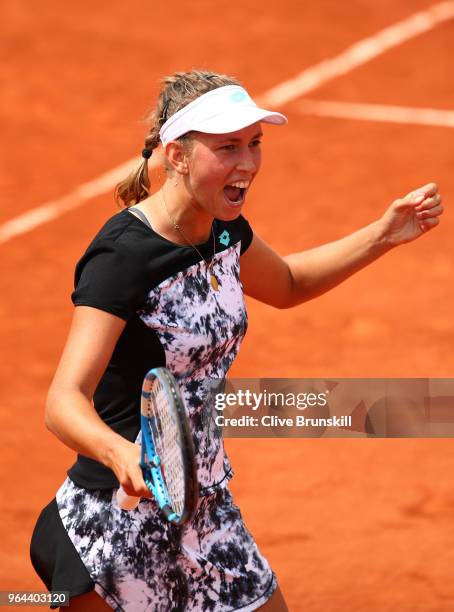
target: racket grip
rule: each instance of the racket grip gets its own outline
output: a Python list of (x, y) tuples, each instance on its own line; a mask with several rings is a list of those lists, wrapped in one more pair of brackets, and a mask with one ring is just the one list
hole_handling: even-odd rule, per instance
[(134, 509), (139, 505), (140, 497), (130, 496), (126, 493), (122, 487), (120, 487), (117, 492), (116, 497), (118, 506), (123, 510), (130, 511)]

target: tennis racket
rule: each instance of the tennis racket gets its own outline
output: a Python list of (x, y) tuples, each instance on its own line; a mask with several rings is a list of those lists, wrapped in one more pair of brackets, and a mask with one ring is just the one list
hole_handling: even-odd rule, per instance
[[(177, 524), (183, 524), (190, 519), (196, 507), (198, 498), (198, 486), (196, 472), (195, 453), (187, 415), (177, 384), (173, 376), (166, 368), (158, 367), (149, 371), (144, 379), (141, 396), (141, 466), (145, 483), (150, 490), (167, 520)], [(130, 496), (120, 487), (117, 493), (117, 503), (123, 510), (131, 510), (137, 507), (140, 498)]]

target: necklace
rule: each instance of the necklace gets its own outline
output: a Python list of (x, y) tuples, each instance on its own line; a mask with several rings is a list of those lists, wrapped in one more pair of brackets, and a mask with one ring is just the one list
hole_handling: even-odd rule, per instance
[(164, 194), (163, 187), (161, 189), (162, 198), (166, 212), (175, 230), (179, 232), (187, 243), (197, 252), (206, 265), (210, 278), (210, 282), (212, 287), (215, 291), (219, 291), (219, 284), (217, 279), (212, 270), (212, 267), (214, 263), (214, 257), (216, 252), (215, 248), (215, 236), (214, 231), (212, 225), (211, 231), (213, 238), (213, 256), (209, 264), (200, 251), (189, 239), (184, 232), (180, 226), (171, 215), (168, 209)]

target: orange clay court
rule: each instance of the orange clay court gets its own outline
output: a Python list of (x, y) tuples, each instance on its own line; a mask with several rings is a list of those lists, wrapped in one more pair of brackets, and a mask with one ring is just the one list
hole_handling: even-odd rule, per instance
[[(278, 311), (249, 300), (249, 331), (231, 377), (451, 377), (453, 373), (454, 318), (453, 251), (454, 137), (454, 3), (423, 0), (333, 0), (233, 1), (177, 0), (173, 3), (82, 1), (69, 5), (54, 1), (3, 0), (0, 11), (3, 26), (1, 70), (3, 86), (0, 236), (1, 294), (2, 484), (0, 590), (44, 590), (28, 559), (28, 544), (37, 513), (55, 494), (74, 455), (44, 429), (44, 399), (66, 336), (73, 309), (70, 299), (74, 265), (99, 227), (115, 212), (112, 176), (102, 186), (98, 178), (139, 154), (145, 132), (141, 119), (154, 102), (160, 77), (180, 69), (207, 68), (237, 76), (254, 97), (287, 114), (291, 123), (283, 129), (265, 128), (263, 167), (243, 212), (257, 232), (283, 255), (336, 239), (379, 217), (392, 200), (433, 180), (439, 185), (446, 210), (440, 226), (410, 245), (401, 246), (327, 295), (292, 310)], [(329, 439), (229, 440), (226, 446), (237, 474), (231, 485), (248, 526), (276, 572), (292, 612), (448, 612), (454, 609), (454, 445), (451, 439)], [(35, 211), (33, 228), (21, 214)]]

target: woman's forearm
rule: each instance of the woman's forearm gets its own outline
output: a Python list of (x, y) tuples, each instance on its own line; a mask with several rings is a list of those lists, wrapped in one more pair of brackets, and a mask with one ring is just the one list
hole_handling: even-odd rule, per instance
[(339, 240), (299, 253), (289, 255), (284, 258), (288, 265), (292, 280), (292, 297), (290, 306), (294, 306), (323, 294), (338, 285), (352, 275), (377, 259), (391, 249), (392, 245), (385, 238), (381, 223), (377, 221)]
[(377, 259), (392, 248), (415, 240), (438, 224), (443, 208), (436, 183), (429, 183), (422, 187), (393, 202), (380, 219), (357, 231), (339, 240), (304, 252), (291, 255), (285, 258), (291, 276), (291, 306), (295, 305), (321, 295)]
[(85, 395), (80, 390), (66, 390), (50, 391), (46, 405), (45, 423), (48, 429), (53, 433), (66, 445), (79, 453), (102, 463), (108, 467), (112, 467), (121, 448), (130, 443), (103, 422)]

